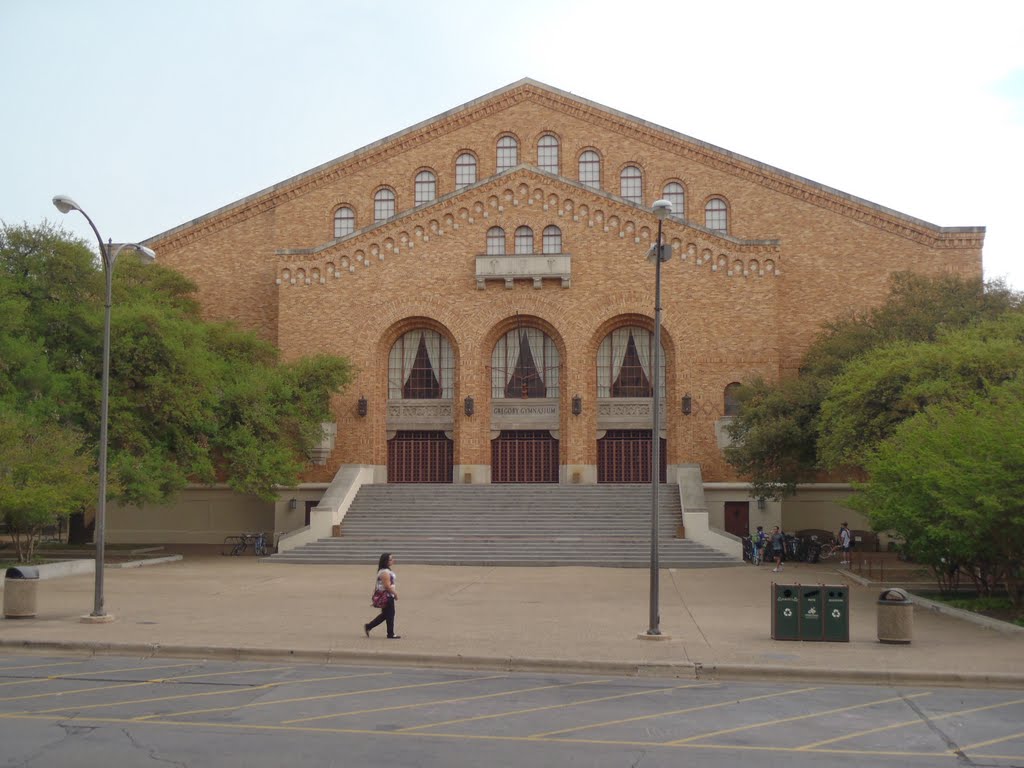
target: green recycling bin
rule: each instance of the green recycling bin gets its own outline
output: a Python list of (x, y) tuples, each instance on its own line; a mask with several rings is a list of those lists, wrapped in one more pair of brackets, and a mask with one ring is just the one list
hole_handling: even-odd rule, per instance
[(772, 602), (771, 637), (775, 640), (800, 640), (799, 619), (799, 585), (784, 585), (772, 583)]
[(822, 585), (824, 600), (824, 640), (834, 642), (849, 642), (849, 588), (845, 585)]
[(799, 630), (800, 639), (807, 641), (822, 641), (824, 637), (823, 606), (823, 589), (821, 585), (799, 586), (800, 619)]

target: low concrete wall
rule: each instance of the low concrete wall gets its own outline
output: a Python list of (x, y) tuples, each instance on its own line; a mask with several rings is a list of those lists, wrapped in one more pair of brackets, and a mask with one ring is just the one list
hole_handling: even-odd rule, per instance
[(285, 552), (332, 535), (332, 527), (341, 523), (360, 487), (364, 484), (373, 484), (375, 475), (375, 467), (367, 465), (342, 465), (321, 499), (318, 506), (310, 511), (310, 525), (281, 534), (276, 542), (277, 552)]
[(676, 469), (676, 477), (679, 487), (683, 521), (686, 538), (700, 543), (738, 559), (742, 558), (742, 543), (740, 539), (710, 525), (709, 515), (704, 496), (704, 488), (699, 465), (679, 465)]
[(107, 543), (196, 544), (221, 544), (226, 536), (239, 534), (244, 531), (272, 531), (274, 527), (274, 504), (255, 497), (242, 495), (225, 486), (195, 487), (184, 489), (171, 504), (164, 505), (148, 505), (142, 508), (112, 503), (108, 504), (105, 536)]

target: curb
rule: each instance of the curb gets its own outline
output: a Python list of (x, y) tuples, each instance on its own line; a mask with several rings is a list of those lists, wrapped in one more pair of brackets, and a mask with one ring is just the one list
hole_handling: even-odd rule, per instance
[(821, 684), (898, 685), (987, 688), (1024, 688), (1024, 674), (1008, 673), (977, 673), (923, 672), (900, 670), (809, 668), (794, 669), (738, 664), (708, 664), (685, 662), (631, 662), (571, 660), (522, 657), (496, 657), (388, 652), (342, 651), (320, 651), (272, 648), (114, 643), (0, 640), (0, 648), (42, 653), (55, 651), (93, 656), (122, 655), (150, 658), (171, 658), (278, 661), (287, 660), (302, 663), (330, 664), (334, 663), (570, 674), (601, 674), (628, 677), (668, 677), (710, 682), (722, 680), (804, 682)]
[[(1019, 626), (970, 611), (953, 607), (942, 602), (925, 598), (913, 592), (911, 587), (903, 585), (902, 589), (906, 590), (911, 597), (914, 604), (924, 609), (974, 624), (995, 631), (1011, 635), (1024, 634), (1024, 627)], [(844, 573), (861, 586), (883, 588), (899, 586), (898, 583), (889, 584), (871, 581), (857, 574), (851, 573)]]

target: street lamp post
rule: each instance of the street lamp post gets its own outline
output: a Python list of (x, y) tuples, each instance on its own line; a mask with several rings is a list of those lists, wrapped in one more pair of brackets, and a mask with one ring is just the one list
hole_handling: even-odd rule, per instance
[(660, 451), (660, 412), (659, 403), (661, 342), (661, 264), (666, 259), (662, 244), (662, 228), (664, 219), (673, 211), (669, 200), (659, 199), (651, 206), (658, 220), (656, 247), (654, 252), (655, 274), (655, 310), (651, 381), (652, 391), (651, 487), (651, 543), (650, 566), (650, 599), (648, 636), (660, 636), (659, 595), (659, 551), (658, 540), (659, 518)]
[(55, 207), (64, 214), (74, 210), (83, 215), (96, 235), (105, 276), (105, 304), (102, 371), (99, 458), (99, 489), (94, 532), (95, 548), (95, 577), (94, 608), (92, 613), (83, 617), (83, 621), (104, 622), (114, 619), (105, 612), (104, 599), (105, 515), (106, 509), (109, 383), (111, 314), (112, 304), (112, 276), (117, 257), (124, 249), (129, 248), (138, 252), (145, 262), (155, 260), (155, 253), (147, 247), (133, 243), (120, 244), (115, 249), (110, 241), (105, 244), (95, 224), (85, 211), (68, 196), (57, 195), (52, 200)]

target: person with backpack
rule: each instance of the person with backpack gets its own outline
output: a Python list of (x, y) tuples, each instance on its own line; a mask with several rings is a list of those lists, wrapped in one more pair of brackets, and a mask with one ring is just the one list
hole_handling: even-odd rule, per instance
[(770, 538), (770, 544), (773, 556), (776, 566), (772, 572), (779, 572), (783, 569), (782, 561), (785, 543), (785, 537), (777, 524), (773, 529)]
[(841, 547), (841, 566), (850, 567), (851, 559), (850, 555), (853, 544), (853, 539), (852, 534), (848, 526), (847, 522), (842, 522), (839, 534), (839, 543)]
[(754, 565), (759, 565), (763, 562), (767, 541), (767, 536), (764, 531), (762, 526), (757, 526), (755, 534), (752, 537), (752, 547), (754, 555), (753, 562)]

